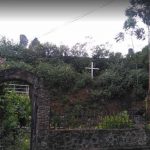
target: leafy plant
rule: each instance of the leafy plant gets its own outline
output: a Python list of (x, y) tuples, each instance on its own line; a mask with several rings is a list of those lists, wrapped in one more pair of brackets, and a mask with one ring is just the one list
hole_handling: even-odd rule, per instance
[(74, 86), (75, 91), (76, 90), (88, 87), (92, 85), (92, 80), (89, 74), (85, 73), (81, 74), (77, 77), (77, 80)]
[(18, 126), (22, 127), (23, 126), (29, 125), (30, 121), (31, 108), (30, 103), (29, 97), (25, 95), (20, 95), (14, 92), (7, 92), (4, 96), (4, 103), (5, 111), (3, 123), (6, 130), (11, 130), (17, 128)]
[(64, 64), (53, 65), (46, 63), (39, 63), (39, 65), (38, 65), (36, 70), (38, 71), (36, 72), (39, 76), (44, 78), (48, 83), (48, 85), (50, 88), (64, 91), (67, 91), (71, 89), (75, 83), (77, 74), (74, 70), (70, 65)]
[(3, 130), (1, 130), (2, 135), (4, 135), (1, 139), (5, 141), (5, 146), (6, 150), (13, 149), (18, 150), (22, 149), (23, 150), (29, 150), (30, 141), (29, 132), (25, 131), (22, 130), (25, 130), (21, 127), (30, 127), (31, 111), (31, 106), (29, 98), (27, 95), (20, 95), (13, 91), (14, 92), (7, 92), (2, 96), (0, 98), (0, 107), (2, 111), (0, 113), (2, 113), (1, 122), (1, 124), (0, 124)]
[(97, 127), (97, 128), (101, 129), (105, 129), (120, 128), (118, 129), (123, 128), (131, 128), (133, 123), (131, 119), (130, 119), (128, 114), (127, 111), (124, 111), (116, 115), (105, 116), (102, 120), (101, 122)]

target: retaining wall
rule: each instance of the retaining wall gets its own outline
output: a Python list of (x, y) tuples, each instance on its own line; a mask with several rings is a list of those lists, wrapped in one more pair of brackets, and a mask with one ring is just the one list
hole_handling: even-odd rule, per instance
[(129, 150), (127, 149), (134, 150), (150, 150), (150, 131), (142, 129), (125, 129), (121, 130), (115, 129), (117, 130), (57, 130), (51, 131), (50, 130), (49, 135), (41, 137), (38, 138), (38, 144), (39, 150)]

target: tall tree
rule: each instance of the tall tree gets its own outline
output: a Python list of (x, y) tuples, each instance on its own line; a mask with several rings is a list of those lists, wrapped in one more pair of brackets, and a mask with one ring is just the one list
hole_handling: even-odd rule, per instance
[[(149, 57), (149, 81), (148, 98), (149, 102), (150, 100), (150, 1), (148, 0), (130, 0), (130, 2), (131, 6), (127, 9), (125, 13), (128, 18), (126, 22), (125, 23), (130, 21), (130, 20), (134, 21), (134, 26), (130, 25), (130, 24), (125, 26), (126, 30), (127, 29), (135, 28), (137, 24), (137, 20), (139, 19), (147, 26), (148, 32), (148, 43), (149, 55), (148, 53)], [(137, 38), (142, 39), (144, 34), (144, 29), (140, 28), (136, 30), (135, 29), (135, 33), (137, 37)]]
[(76, 43), (71, 49), (70, 51), (71, 55), (71, 56), (80, 57), (88, 57), (88, 52), (87, 54), (86, 49), (87, 43)]
[(60, 45), (59, 50), (62, 56), (69, 56), (69, 52), (70, 50), (68, 46), (64, 45)]
[(108, 56), (109, 55), (109, 51), (106, 47), (106, 45), (102, 44), (100, 45), (95, 46), (91, 49), (93, 50), (92, 55), (93, 58), (104, 58)]
[(59, 49), (57, 46), (57, 45), (50, 43), (46, 42), (48, 43), (45, 43), (42, 45), (44, 50), (47, 57), (56, 57), (61, 56)]

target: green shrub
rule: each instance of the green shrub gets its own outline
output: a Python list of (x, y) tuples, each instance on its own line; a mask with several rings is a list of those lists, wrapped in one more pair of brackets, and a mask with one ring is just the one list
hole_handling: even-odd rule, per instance
[(29, 126), (30, 122), (31, 108), (31, 106), (30, 101), (28, 96), (24, 95), (17, 94), (16, 92), (9, 92), (4, 95), (4, 102), (3, 107), (4, 105), (5, 111), (3, 121), (4, 128), (7, 130), (12, 130), (18, 127), (19, 126)]
[(150, 130), (150, 123), (148, 123), (145, 125), (145, 129)]
[(29, 64), (26, 63), (22, 61), (6, 61), (5, 63), (0, 66), (0, 70), (8, 69), (12, 68), (23, 69), (24, 70), (33, 72), (34, 68), (34, 67)]
[(39, 64), (36, 69), (37, 71), (36, 73), (41, 77), (45, 79), (46, 80), (49, 87), (49, 88), (54, 89), (65, 91), (67, 91), (71, 89), (74, 85), (76, 80), (77, 73), (74, 70), (70, 65), (64, 64), (53, 65), (46, 63), (39, 63)]
[(102, 129), (110, 129), (115, 128), (119, 129), (124, 128), (131, 128), (133, 124), (130, 118), (129, 117), (128, 113), (126, 112), (128, 111), (124, 111), (116, 115), (105, 116), (102, 120), (102, 121), (97, 127), (97, 128)]
[(30, 135), (28, 135), (24, 133), (22, 138), (23, 138), (21, 145), (22, 150), (29, 150), (30, 144)]
[(29, 150), (30, 142), (30, 133), (22, 128), (23, 127), (28, 127), (30, 126), (31, 118), (31, 101), (30, 101), (28, 96), (26, 95), (17, 94), (16, 92), (7, 92), (0, 96), (0, 109), (5, 111), (2, 111), (2, 117), (0, 117), (0, 122), (3, 129), (2, 132), (5, 136), (2, 137), (2, 141), (5, 141), (5, 149), (8, 150), (13, 150), (11, 149), (20, 150)]
[(89, 74), (85, 73), (81, 74), (77, 77), (76, 85), (75, 83), (74, 89), (77, 90), (88, 87), (92, 85), (92, 80)]
[(110, 91), (106, 89), (107, 90), (96, 89), (95, 90), (91, 90), (91, 94), (90, 98), (92, 103), (95, 102), (103, 104), (102, 103), (104, 104), (105, 103), (109, 100), (111, 96), (111, 92)]

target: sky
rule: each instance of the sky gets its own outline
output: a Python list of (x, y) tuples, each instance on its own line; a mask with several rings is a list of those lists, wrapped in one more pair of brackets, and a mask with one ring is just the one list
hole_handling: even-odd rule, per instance
[[(89, 1), (85, 0), (75, 1), (62, 1), (64, 0), (59, 1), (57, 0), (53, 1), (41, 0), (42, 1), (34, 0), (27, 1), (11, 0), (0, 1), (0, 36), (7, 36), (5, 37), (11, 40), (12, 39), (15, 43), (19, 43), (19, 34), (25, 34), (30, 41), (37, 37), (41, 43), (49, 42), (58, 45), (64, 44), (70, 47), (79, 42), (81, 43), (88, 42), (88, 50), (90, 55), (89, 49), (93, 46), (96, 45), (104, 44), (108, 42), (109, 44), (110, 51), (119, 52), (127, 54), (129, 48), (132, 48), (132, 44), (130, 36), (126, 35), (125, 41), (123, 42), (116, 43), (114, 39), (117, 34), (123, 30), (123, 24), (126, 19), (125, 14), (125, 9), (128, 8), (129, 4), (128, 0), (95, 0)], [(147, 43), (147, 41), (140, 41), (133, 38), (134, 47), (135, 51), (140, 51)]]

